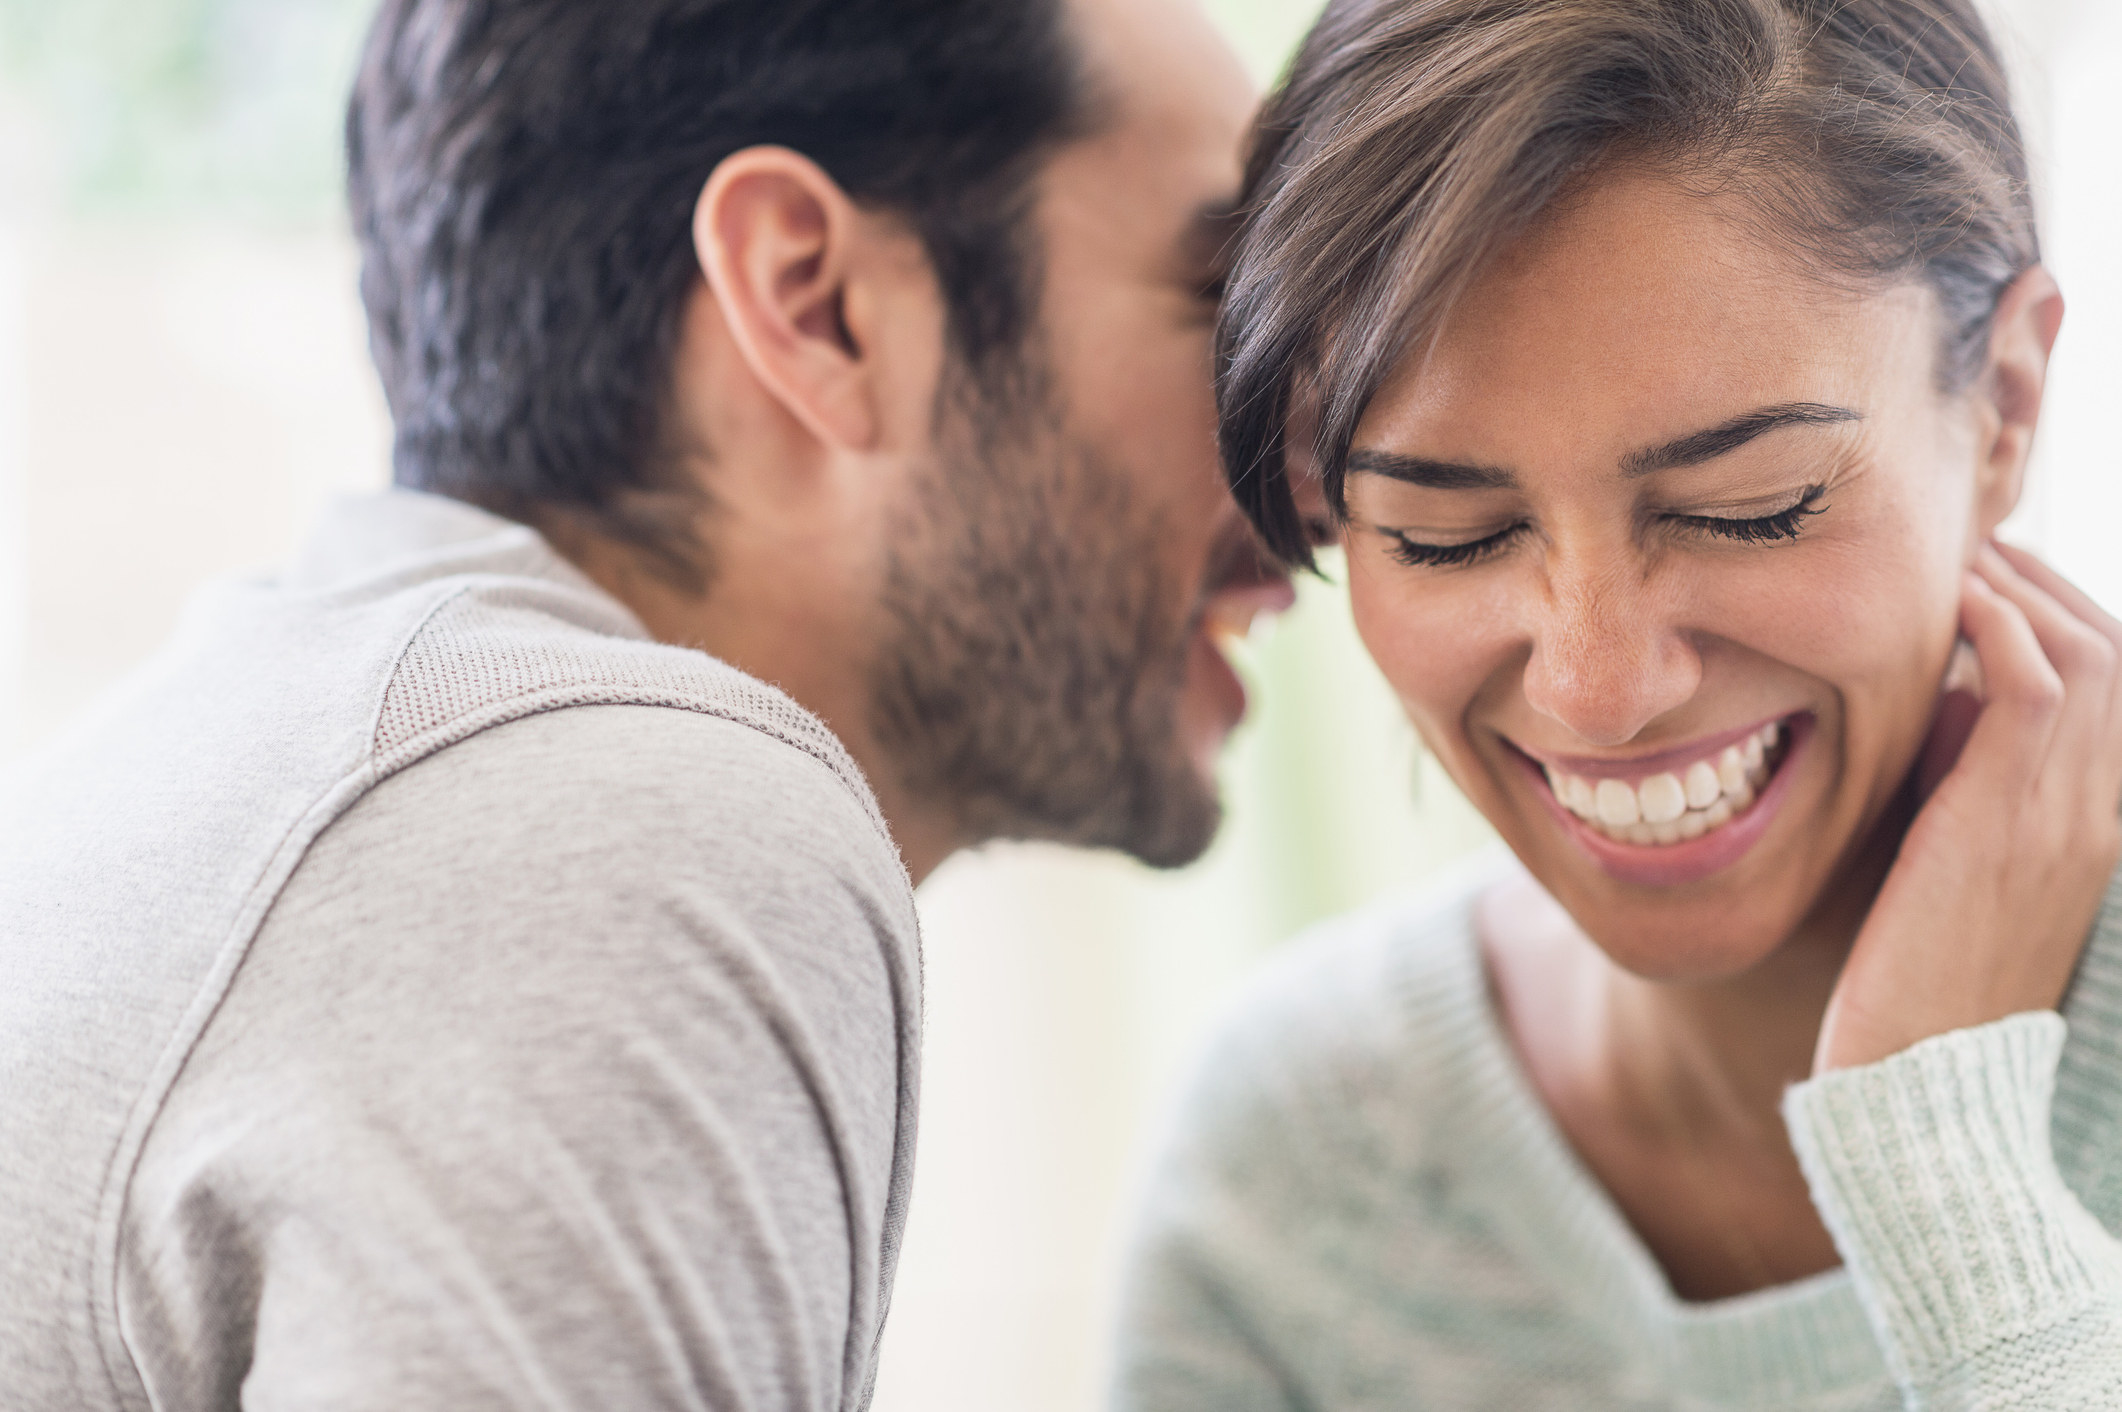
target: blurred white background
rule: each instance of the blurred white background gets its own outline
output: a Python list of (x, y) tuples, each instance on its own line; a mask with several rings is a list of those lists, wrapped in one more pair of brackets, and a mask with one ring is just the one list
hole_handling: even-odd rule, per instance
[[(387, 425), (369, 367), (337, 192), (339, 109), (370, 0), (0, 0), (0, 762), (30, 748), (166, 634), (183, 600), (204, 578), (277, 560), (326, 496), (386, 481)], [(1485, 829), (1415, 744), (1357, 645), (1339, 592), (1314, 582), (1295, 615), (1255, 648), (1256, 710), (1228, 761), (1229, 829), (1208, 860), (1161, 877), (1113, 859), (1012, 846), (954, 860), (924, 888), (929, 1021), (918, 1191), (895, 1300), (878, 1412), (1059, 1412), (1096, 1406), (1125, 1212), (1152, 1132), (1214, 1010), (1254, 959), (1300, 926), (1388, 888), (1411, 886), (1486, 839)], [(2015, 529), (2108, 604), (2122, 603), (2122, 455), (2099, 410), (2122, 375), (2121, 3), (2116, 0), (1998, 0), (2037, 153), (2049, 249), (2072, 306), (2058, 358), (2034, 492)], [(1209, 0), (1211, 9), (1265, 83), (1316, 8), (1314, 0)]]

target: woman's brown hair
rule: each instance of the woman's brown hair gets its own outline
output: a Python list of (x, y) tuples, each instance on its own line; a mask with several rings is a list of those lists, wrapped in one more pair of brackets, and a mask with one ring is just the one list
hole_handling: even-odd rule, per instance
[[(1309, 462), (1341, 515), (1345, 461), (1363, 411), (1394, 367), (1426, 346), (1488, 261), (1599, 167), (1650, 162), (1694, 190), (1743, 194), (1763, 234), (1832, 274), (1869, 283), (1921, 279), (1936, 292), (1945, 323), (1939, 380), (1955, 391), (1979, 374), (2001, 292), (2040, 258), (2024, 152), (1995, 43), (1968, 0), (1332, 0), (1261, 116), (1247, 175), (1249, 224), (1236, 249), (1219, 334), (1220, 439), (1232, 488), (1271, 548), (1290, 562), (1310, 563), (1308, 539), (1290, 488), (1291, 461)], [(1293, 423), (1312, 427), (1310, 447), (1288, 446)]]

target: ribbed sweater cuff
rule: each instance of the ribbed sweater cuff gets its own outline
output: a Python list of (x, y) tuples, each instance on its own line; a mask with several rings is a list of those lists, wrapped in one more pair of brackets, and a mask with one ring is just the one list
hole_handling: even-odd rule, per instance
[(2067, 1026), (2055, 1012), (2029, 1013), (1929, 1039), (1876, 1064), (1832, 1073), (1793, 1087), (1785, 1097), (1784, 1115), (1816, 1203), (1851, 1273), (1897, 1377), (1923, 1385), (1994, 1343), (2069, 1318), (2116, 1285), (2111, 1241), (2061, 1181), (2050, 1143), (2050, 1105)]

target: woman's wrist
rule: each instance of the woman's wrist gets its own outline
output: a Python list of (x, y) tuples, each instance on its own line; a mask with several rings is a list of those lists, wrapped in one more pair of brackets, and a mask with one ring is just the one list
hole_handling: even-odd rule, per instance
[(1790, 1089), (1784, 1104), (1786, 1120), (1815, 1202), (1858, 1286), (1897, 1374), (1921, 1383), (1988, 1342), (2067, 1318), (2109, 1294), (2117, 1278), (2109, 1241), (2061, 1180), (2049, 1137), (2050, 1104), (2067, 1027), (2055, 1012), (2039, 1010), (1926, 1039), (1877, 1063), (1829, 1072)]

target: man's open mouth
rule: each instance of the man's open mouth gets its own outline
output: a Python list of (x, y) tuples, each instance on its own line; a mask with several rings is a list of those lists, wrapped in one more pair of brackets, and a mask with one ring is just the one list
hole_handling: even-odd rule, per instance
[(1667, 769), (1638, 778), (1614, 777), (1590, 779), (1544, 765), (1545, 778), (1556, 799), (1588, 826), (1616, 842), (1649, 846), (1671, 845), (1700, 838), (1747, 814), (1787, 755), (1792, 733), (1783, 719), (1762, 726), (1740, 740), (1675, 769)]

